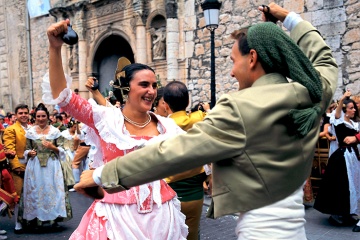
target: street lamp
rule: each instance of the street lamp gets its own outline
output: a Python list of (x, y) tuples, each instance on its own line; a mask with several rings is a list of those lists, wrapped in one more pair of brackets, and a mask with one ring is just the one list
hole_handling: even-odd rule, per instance
[(222, 3), (216, 0), (205, 0), (201, 5), (202, 8), (204, 13), (204, 17), (206, 22), (206, 27), (209, 31), (210, 29), (211, 37), (211, 81), (210, 85), (211, 93), (211, 108), (215, 106), (216, 98), (215, 74), (215, 59), (214, 50), (215, 46), (214, 41), (214, 32), (215, 30), (218, 26), (219, 22), (219, 10), (222, 4)]

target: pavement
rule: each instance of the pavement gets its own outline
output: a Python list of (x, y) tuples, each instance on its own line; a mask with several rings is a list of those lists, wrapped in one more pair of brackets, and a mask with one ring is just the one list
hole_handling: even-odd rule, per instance
[[(70, 192), (70, 198), (73, 210), (73, 219), (63, 223), (58, 223), (61, 227), (58, 231), (54, 232), (49, 229), (40, 233), (26, 233), (19, 235), (14, 234), (13, 230), (14, 226), (14, 218), (10, 219), (7, 217), (0, 217), (0, 229), (6, 229), (8, 238), (9, 239), (49, 240), (68, 239), (79, 223), (84, 213), (92, 202), (92, 199), (83, 196), (75, 192)], [(307, 238), (310, 240), (360, 240), (360, 233), (356, 233), (352, 232), (352, 227), (338, 227), (330, 225), (327, 219), (329, 216), (320, 213), (311, 207), (306, 210), (306, 220), (307, 222), (305, 226)], [(211, 198), (205, 197), (200, 227), (201, 234), (199, 239), (203, 240), (207, 239), (212, 240), (236, 240), (235, 229), (237, 217), (232, 215), (225, 216), (214, 220), (205, 217), (208, 206), (210, 204)]]

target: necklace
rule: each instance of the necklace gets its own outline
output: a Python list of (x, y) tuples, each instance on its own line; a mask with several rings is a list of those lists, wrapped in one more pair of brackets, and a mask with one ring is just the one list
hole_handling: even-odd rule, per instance
[(125, 120), (131, 124), (140, 128), (143, 128), (148, 125), (151, 121), (151, 117), (149, 113), (147, 113), (148, 117), (148, 121), (147, 119), (144, 123), (139, 123), (134, 121), (130, 119), (126, 116), (123, 114)]
[(44, 134), (42, 133), (47, 129), (48, 125), (47, 125), (43, 128), (41, 128), (38, 124), (37, 126), (41, 132), (40, 133), (40, 134)]

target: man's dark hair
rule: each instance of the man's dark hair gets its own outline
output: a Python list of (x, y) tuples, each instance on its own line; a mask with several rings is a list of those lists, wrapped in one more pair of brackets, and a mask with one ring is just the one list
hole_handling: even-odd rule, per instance
[(250, 48), (248, 44), (247, 37), (247, 30), (249, 29), (242, 29), (240, 30), (235, 30), (231, 35), (232, 39), (238, 41), (238, 49), (242, 56), (246, 55), (250, 52)]
[(188, 90), (185, 84), (179, 81), (174, 81), (167, 84), (164, 89), (164, 100), (169, 106), (172, 112), (183, 111), (185, 111), (189, 103), (189, 95)]
[(63, 121), (63, 118), (60, 113), (56, 113), (58, 114), (55, 114), (55, 118), (61, 120), (59, 121)]
[(17, 114), (18, 110), (21, 109), (27, 109), (29, 113), (29, 110), (28, 105), (24, 104), (18, 104), (15, 108), (15, 114)]
[[(233, 32), (231, 34), (232, 39), (236, 40), (238, 43), (238, 49), (241, 55), (244, 56), (250, 53), (251, 47), (250, 49), (247, 36), (248, 32), (248, 28), (243, 28), (245, 29), (236, 30)], [(258, 59), (261, 65), (266, 73), (270, 73), (274, 71), (273, 70), (269, 68), (268, 68), (266, 64), (263, 64), (263, 61), (261, 57), (259, 56), (258, 55)]]

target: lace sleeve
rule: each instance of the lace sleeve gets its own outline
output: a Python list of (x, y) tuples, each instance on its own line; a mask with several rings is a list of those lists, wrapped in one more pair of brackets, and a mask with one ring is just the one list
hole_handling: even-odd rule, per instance
[(60, 106), (73, 117), (88, 126), (92, 128), (95, 128), (93, 117), (93, 108), (91, 104), (85, 99), (80, 96), (73, 93), (67, 105)]
[(61, 107), (64, 105), (68, 104), (71, 98), (72, 94), (71, 95), (72, 92), (70, 88), (72, 81), (71, 77), (65, 74), (65, 76), (67, 83), (67, 88), (64, 89), (60, 94), (58, 98), (54, 99), (52, 93), (50, 85), (49, 75), (50, 74), (46, 73), (43, 78), (43, 81), (41, 85), (43, 94), (42, 99), (45, 104), (55, 105), (57, 104)]
[(329, 122), (331, 123), (329, 124), (332, 124), (336, 126), (340, 124), (344, 123), (344, 115), (343, 111), (341, 111), (341, 115), (340, 118), (336, 119), (338, 118), (335, 118), (335, 109), (331, 114)]

